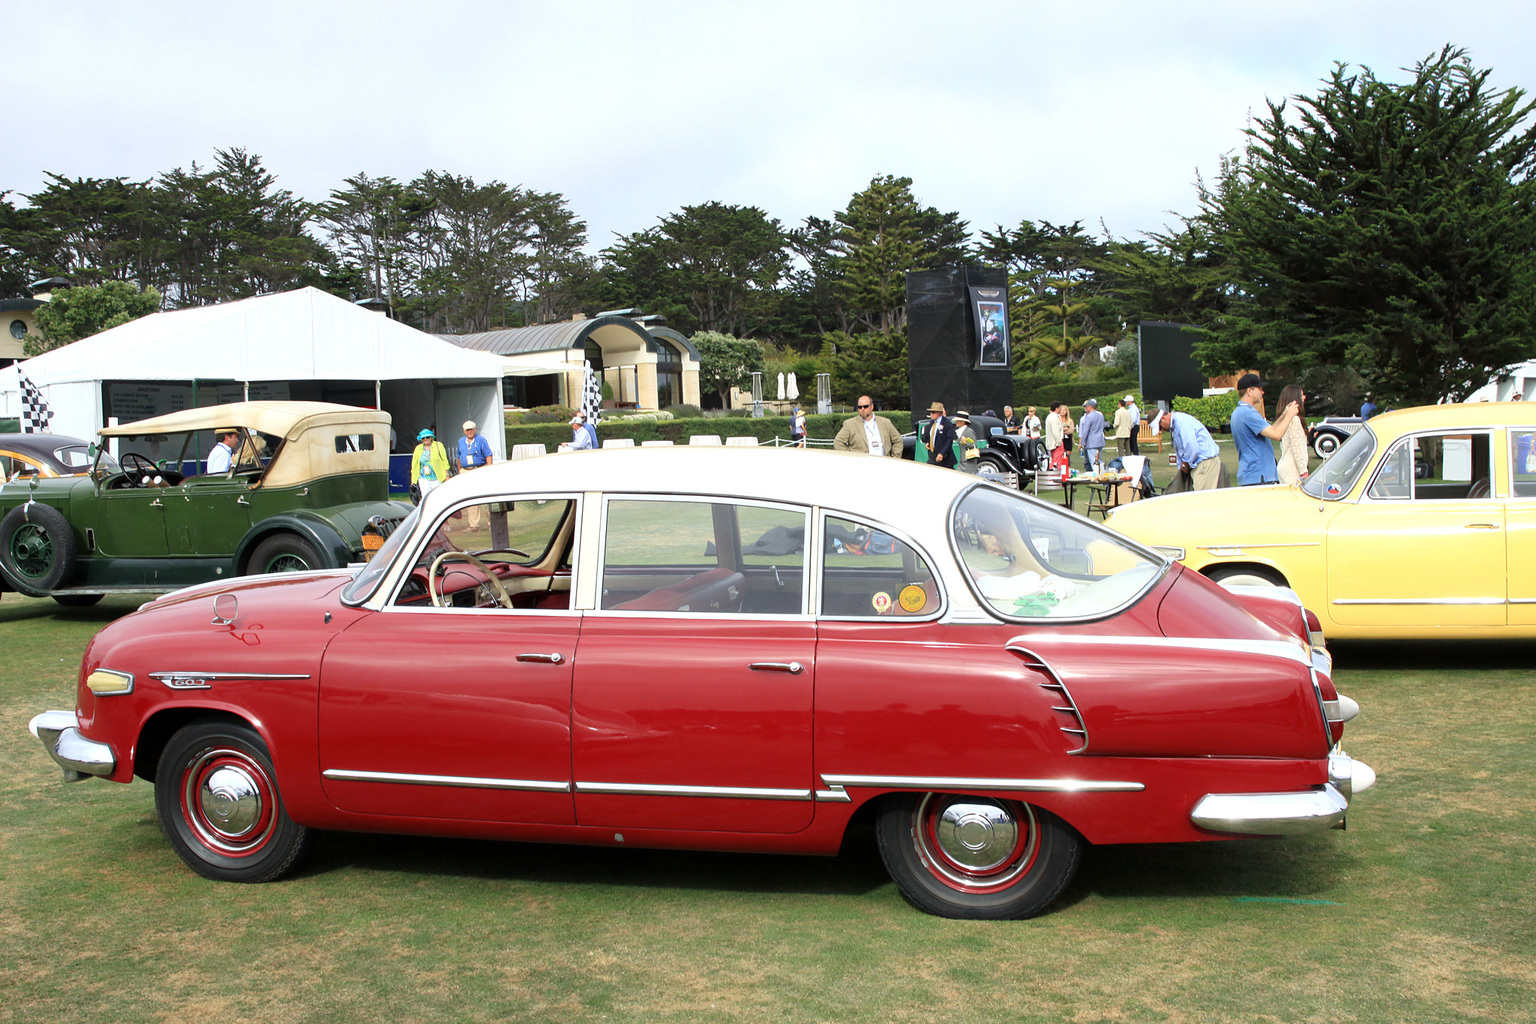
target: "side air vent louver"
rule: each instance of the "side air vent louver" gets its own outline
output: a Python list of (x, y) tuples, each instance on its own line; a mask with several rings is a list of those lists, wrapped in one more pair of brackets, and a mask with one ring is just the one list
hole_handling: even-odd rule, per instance
[(1027, 648), (1011, 643), (1006, 648), (1020, 656), (1025, 666), (1046, 676), (1048, 681), (1042, 681), (1038, 685), (1058, 697), (1058, 702), (1052, 706), (1052, 711), (1061, 719), (1060, 730), (1079, 745), (1068, 754), (1082, 754), (1088, 750), (1089, 739), (1085, 723), (1070, 693), (1058, 674), (1046, 660)]

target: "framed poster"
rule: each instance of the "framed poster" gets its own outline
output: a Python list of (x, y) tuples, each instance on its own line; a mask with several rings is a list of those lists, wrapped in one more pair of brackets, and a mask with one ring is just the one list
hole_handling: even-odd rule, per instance
[(1008, 329), (1006, 288), (999, 288), (971, 286), (969, 289), (977, 339), (977, 350), (975, 364), (978, 368), (1008, 368), (1011, 362)]

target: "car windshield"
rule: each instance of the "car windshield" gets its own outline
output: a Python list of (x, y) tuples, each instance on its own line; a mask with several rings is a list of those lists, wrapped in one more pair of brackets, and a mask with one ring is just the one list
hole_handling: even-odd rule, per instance
[(1160, 577), (1167, 563), (1122, 537), (1054, 505), (989, 487), (977, 487), (967, 492), (955, 506), (951, 521), (952, 538), (976, 595), (1001, 616), (1012, 618), (1091, 618), (1105, 616), (1134, 602)]
[(368, 598), (401, 547), (414, 531), (421, 511), (419, 506), (400, 522), (341, 594), (343, 602), (349, 605), (357, 605)]
[(1349, 437), (1302, 485), (1304, 492), (1314, 497), (1326, 500), (1339, 500), (1349, 493), (1369, 464), (1377, 442), (1369, 426), (1365, 426)]

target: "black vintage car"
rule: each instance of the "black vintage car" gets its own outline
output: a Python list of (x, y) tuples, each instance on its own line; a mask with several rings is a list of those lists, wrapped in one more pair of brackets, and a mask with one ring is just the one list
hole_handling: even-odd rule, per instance
[[(1015, 487), (1023, 490), (1047, 461), (1042, 440), (1004, 432), (1003, 422), (1000, 418), (978, 414), (971, 417), (970, 426), (977, 439), (986, 443), (979, 456), (964, 468), (988, 469)], [(917, 431), (926, 431), (928, 422), (926, 417), (914, 423), (914, 430), (903, 435), (903, 459), (915, 459)]]

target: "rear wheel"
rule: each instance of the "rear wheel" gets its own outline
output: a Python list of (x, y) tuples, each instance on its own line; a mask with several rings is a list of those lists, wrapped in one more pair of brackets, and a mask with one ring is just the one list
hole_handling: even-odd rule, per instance
[(1047, 908), (1068, 885), (1080, 864), (1083, 842), (1066, 824), (1048, 812), (1017, 801), (930, 792), (891, 798), (883, 807), (877, 826), (878, 844), (884, 864), (906, 899), (919, 909), (943, 917), (970, 919), (1012, 919), (1032, 917)]
[(250, 558), (247, 569), (248, 574), (259, 574), (307, 570), (325, 567), (318, 551), (307, 541), (293, 534), (283, 533), (268, 537), (257, 544)]
[(1207, 574), (1208, 578), (1218, 583), (1241, 585), (1285, 587), (1289, 585), (1281, 574), (1268, 568), (1252, 566), (1228, 566), (1211, 569)]
[(292, 870), (313, 843), (310, 830), (293, 822), (283, 808), (270, 755), (258, 734), (247, 725), (219, 720), (195, 722), (174, 734), (161, 755), (155, 779), (156, 808), (163, 830), (176, 852), (193, 870), (206, 877), (222, 881), (263, 882), (274, 880)]

